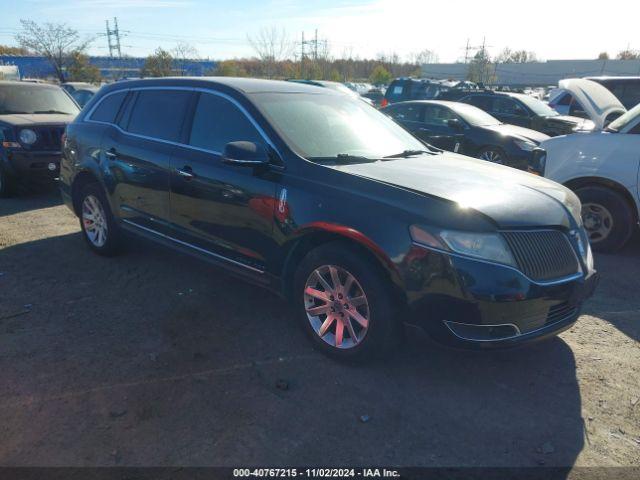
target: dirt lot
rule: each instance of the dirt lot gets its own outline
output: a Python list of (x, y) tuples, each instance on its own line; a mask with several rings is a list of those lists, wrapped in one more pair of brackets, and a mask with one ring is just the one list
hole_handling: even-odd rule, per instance
[[(404, 349), (389, 361), (360, 366), (345, 366), (329, 360), (312, 350), (281, 300), (185, 256), (134, 241), (125, 255), (107, 260), (90, 253), (81, 239), (77, 221), (53, 193), (0, 201), (0, 465), (344, 465), (593, 466), (640, 465), (640, 237), (620, 255), (596, 257), (603, 282), (575, 327), (554, 340), (517, 350), (488, 353), (461, 352), (437, 346), (414, 331)], [(289, 389), (275, 387), (283, 379)]]

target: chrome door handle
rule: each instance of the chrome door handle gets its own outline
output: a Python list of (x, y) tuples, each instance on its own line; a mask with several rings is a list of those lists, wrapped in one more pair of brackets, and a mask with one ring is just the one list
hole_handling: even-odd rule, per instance
[(185, 178), (186, 179), (190, 179), (194, 177), (195, 176), (191, 170), (192, 169), (176, 169), (176, 173), (180, 176)]

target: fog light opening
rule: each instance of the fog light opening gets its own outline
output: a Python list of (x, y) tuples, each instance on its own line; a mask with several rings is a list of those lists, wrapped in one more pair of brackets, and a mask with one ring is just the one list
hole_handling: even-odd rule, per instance
[(513, 338), (522, 334), (516, 325), (512, 324), (484, 325), (467, 324), (449, 321), (444, 321), (445, 324), (454, 335), (460, 339), (479, 342), (488, 341), (498, 341)]

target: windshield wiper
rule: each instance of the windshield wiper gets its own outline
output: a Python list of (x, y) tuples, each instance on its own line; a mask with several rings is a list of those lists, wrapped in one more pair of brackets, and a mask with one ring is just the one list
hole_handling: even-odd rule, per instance
[(390, 155), (383, 157), (383, 159), (406, 158), (413, 156), (415, 156), (425, 154), (434, 154), (435, 152), (436, 151), (420, 150), (406, 150), (404, 151), (396, 154)]
[(33, 114), (60, 114), (71, 115), (71, 113), (57, 110), (41, 110), (39, 111), (34, 111)]
[(310, 157), (309, 160), (316, 161), (332, 161), (338, 163), (344, 164), (355, 163), (371, 163), (377, 161), (374, 159), (362, 156), (351, 155), (351, 154), (340, 153), (333, 157)]

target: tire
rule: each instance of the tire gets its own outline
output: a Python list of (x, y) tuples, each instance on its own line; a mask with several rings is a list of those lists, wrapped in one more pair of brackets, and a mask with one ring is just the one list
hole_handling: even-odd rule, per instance
[[(494, 146), (488, 146), (484, 147), (478, 151), (477, 158), (492, 163), (507, 165), (509, 160), (505, 152), (501, 148)], [(498, 160), (493, 160), (490, 158), (495, 158)]]
[(4, 171), (0, 165), (0, 198), (7, 198), (13, 195), (13, 184), (12, 180)]
[[(344, 242), (336, 241), (321, 246), (311, 251), (301, 262), (294, 275), (293, 300), (296, 314), (302, 327), (316, 348), (331, 357), (341, 360), (360, 360), (388, 355), (402, 339), (402, 326), (397, 317), (397, 310), (391, 282), (386, 278), (381, 268), (373, 263), (357, 249)], [(348, 283), (349, 275), (353, 277), (350, 288), (331, 291), (326, 288), (334, 286), (331, 268), (337, 273), (342, 288)], [(318, 273), (325, 279), (325, 287), (319, 279)], [(312, 308), (323, 311), (315, 316), (316, 310), (307, 311)], [(339, 330), (342, 330), (342, 342), (339, 343)], [(366, 329), (361, 322), (366, 319)], [(326, 323), (326, 330), (321, 330)]]
[(578, 189), (576, 193), (582, 203), (582, 215), (584, 226), (587, 231), (592, 248), (596, 251), (606, 253), (616, 252), (626, 244), (633, 232), (635, 218), (632, 208), (623, 196), (614, 190), (604, 187), (590, 186)]
[[(83, 233), (83, 237), (89, 246), (95, 253), (105, 256), (111, 256), (117, 254), (120, 248), (120, 232), (110, 209), (109, 204), (102, 188), (98, 183), (89, 183), (82, 188), (78, 201), (80, 225)], [(91, 218), (95, 218), (97, 223), (97, 227), (91, 228), (92, 222)], [(102, 231), (102, 235), (97, 233)]]

